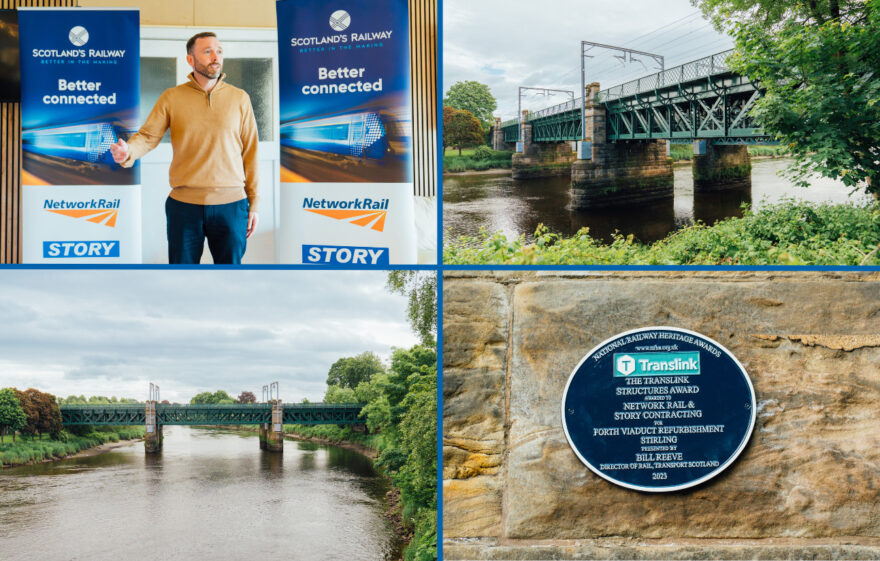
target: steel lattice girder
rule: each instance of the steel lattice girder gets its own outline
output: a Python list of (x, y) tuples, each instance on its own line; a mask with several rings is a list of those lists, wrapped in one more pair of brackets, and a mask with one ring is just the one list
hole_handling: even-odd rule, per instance
[(519, 126), (520, 125), (516, 124), (504, 126), (503, 125), (502, 129), (504, 136), (504, 142), (509, 143), (516, 142), (520, 140)]
[(749, 112), (760, 95), (760, 91), (745, 78), (728, 72), (688, 82), (623, 97), (606, 103), (608, 140), (678, 139), (684, 140), (715, 139), (722, 142), (732, 138), (769, 140), (767, 135), (759, 129)]
[(581, 138), (581, 113), (579, 109), (575, 109), (542, 117), (529, 121), (532, 126), (532, 138), (533, 142), (544, 142), (574, 140)]
[(62, 425), (145, 425), (145, 405), (106, 405), (104, 406), (60, 406)]
[[(262, 424), (271, 422), (271, 407), (268, 403), (256, 404), (202, 405), (156, 405), (157, 423), (163, 425), (217, 425)], [(62, 424), (67, 425), (144, 425), (146, 421), (145, 405), (113, 405), (93, 406), (87, 405), (61, 406)], [(317, 424), (355, 424), (364, 422), (359, 416), (364, 404), (283, 404), (283, 419), (284, 423)]]
[(339, 404), (335, 406), (316, 407), (300, 406), (285, 406), (283, 413), (283, 422), (290, 424), (304, 424), (308, 425), (323, 424), (361, 424), (365, 422), (363, 419), (359, 418), (363, 405), (359, 404)]

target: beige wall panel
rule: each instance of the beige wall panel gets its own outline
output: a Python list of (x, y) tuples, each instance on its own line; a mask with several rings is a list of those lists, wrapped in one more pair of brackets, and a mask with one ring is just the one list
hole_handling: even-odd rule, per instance
[(140, 25), (149, 25), (190, 26), (195, 25), (194, 0), (128, 0), (124, 1), (116, 0), (80, 0), (79, 5), (83, 7), (98, 7), (102, 8), (109, 7), (117, 8), (122, 7), (131, 7), (140, 9)]
[(276, 28), (276, 19), (275, 0), (250, 0), (246, 2), (239, 0), (194, 0), (194, 25), (202, 27), (220, 26), (229, 27), (261, 27)]

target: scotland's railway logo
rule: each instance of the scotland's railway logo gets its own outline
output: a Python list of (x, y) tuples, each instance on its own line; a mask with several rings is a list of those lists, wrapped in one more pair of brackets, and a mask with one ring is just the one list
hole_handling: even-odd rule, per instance
[(84, 46), (88, 42), (89, 38), (89, 33), (84, 27), (80, 26), (76, 26), (71, 29), (69, 33), (69, 39), (73, 45), (79, 47)]
[(344, 10), (337, 10), (331, 14), (329, 21), (331, 28), (336, 31), (339, 32), (343, 31), (348, 28), (351, 22), (350, 15)]

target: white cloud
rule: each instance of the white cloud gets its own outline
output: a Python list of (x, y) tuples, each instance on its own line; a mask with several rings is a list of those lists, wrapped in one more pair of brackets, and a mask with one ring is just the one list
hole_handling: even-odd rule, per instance
[(33, 387), (58, 395), (103, 395), (144, 399), (150, 382), (160, 384), (163, 399), (184, 402), (197, 393), (222, 389), (236, 395), (245, 389), (259, 395), (263, 384), (279, 380), (286, 401), (319, 400), (323, 396), (327, 371), (338, 358), (372, 350), (388, 362), (393, 347), (409, 347), (417, 342), (406, 321), (406, 300), (385, 290), (385, 272), (335, 271), (147, 271), (84, 270), (80, 271), (7, 270), (0, 277), (0, 358), (0, 386)]
[[(622, 0), (618, 2), (603, 2), (576, 0), (552, 0), (540, 3), (528, 0), (443, 0), (443, 93), (457, 81), (474, 80), (487, 84), (499, 103), (495, 114), (506, 120), (516, 117), (519, 85), (574, 91), (575, 98), (580, 96), (580, 41), (591, 41), (660, 54), (666, 57), (667, 68), (730, 48), (732, 40), (715, 32), (688, 0)], [(599, 81), (604, 88), (651, 73), (654, 67), (648, 59), (621, 66), (607, 50), (588, 60), (587, 82)], [(534, 110), (566, 101), (569, 96), (558, 94), (551, 97), (527, 95), (523, 99), (523, 108)]]

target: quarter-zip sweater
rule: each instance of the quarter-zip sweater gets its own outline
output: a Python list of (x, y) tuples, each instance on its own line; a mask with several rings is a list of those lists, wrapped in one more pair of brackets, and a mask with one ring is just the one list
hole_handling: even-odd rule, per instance
[(258, 197), (257, 127), (249, 97), (246, 92), (224, 82), (225, 74), (221, 76), (211, 91), (207, 92), (198, 84), (191, 73), (187, 82), (166, 90), (162, 93), (144, 124), (128, 141), (129, 155), (122, 167), (131, 167), (136, 160), (157, 146), (170, 126), (173, 156), (169, 171), (170, 197), (181, 202), (204, 205), (226, 204), (248, 198), (250, 212), (256, 212)]

